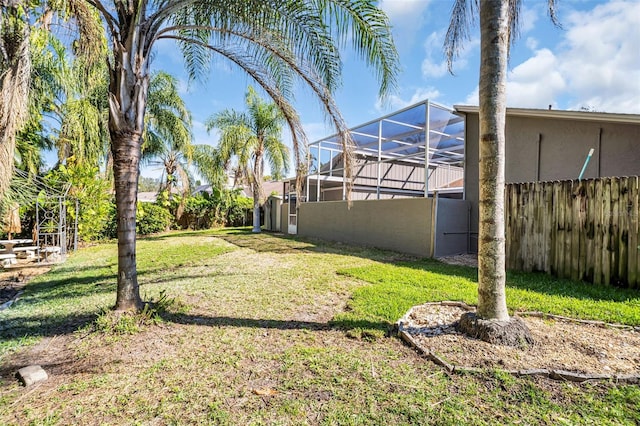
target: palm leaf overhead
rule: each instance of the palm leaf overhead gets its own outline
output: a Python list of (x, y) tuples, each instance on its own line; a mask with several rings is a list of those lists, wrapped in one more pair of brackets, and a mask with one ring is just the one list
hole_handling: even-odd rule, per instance
[(192, 131), (192, 121), (191, 114), (179, 94), (178, 83), (174, 77), (165, 72), (158, 72), (151, 77), (148, 98), (143, 150), (143, 160), (172, 150), (180, 150), (190, 159), (192, 150), (191, 143), (193, 138)]

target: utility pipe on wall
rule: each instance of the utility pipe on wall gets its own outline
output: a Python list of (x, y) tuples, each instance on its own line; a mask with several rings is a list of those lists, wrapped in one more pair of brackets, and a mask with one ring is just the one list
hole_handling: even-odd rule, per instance
[(594, 152), (594, 148), (591, 148), (588, 154), (578, 178), (578, 180), (581, 180), (583, 175), (590, 160)]

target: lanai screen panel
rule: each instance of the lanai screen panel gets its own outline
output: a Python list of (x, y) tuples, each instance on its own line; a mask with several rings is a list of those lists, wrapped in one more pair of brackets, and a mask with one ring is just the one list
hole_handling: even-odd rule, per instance
[[(353, 199), (366, 199), (426, 196), (435, 190), (462, 190), (464, 155), (464, 117), (451, 109), (431, 102), (428, 100), (351, 129), (350, 133), (355, 146), (354, 152), (355, 156)], [(340, 200), (345, 198), (345, 188), (342, 152), (342, 146), (337, 134), (310, 144), (309, 175), (307, 179), (307, 197), (308, 201)]]

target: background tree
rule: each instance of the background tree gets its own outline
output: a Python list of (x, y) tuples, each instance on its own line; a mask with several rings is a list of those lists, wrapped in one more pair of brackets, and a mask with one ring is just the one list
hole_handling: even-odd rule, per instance
[[(479, 81), (479, 163), (479, 176), (480, 189), (479, 198), (478, 297), (477, 315), (464, 314), (460, 322), (461, 328), (468, 333), (487, 341), (517, 346), (534, 342), (525, 324), (518, 318), (510, 318), (507, 310), (505, 288), (506, 279), (505, 264), (505, 229), (504, 192), (506, 100), (506, 79), (510, 44), (516, 39), (521, 0), (456, 0), (445, 42), (445, 49), (450, 71), (453, 60), (459, 51), (461, 42), (468, 38), (468, 30), (478, 11), (480, 16), (481, 50)], [(548, 0), (548, 10), (553, 22), (557, 23), (555, 16), (555, 0)]]
[(0, 15), (0, 201), (3, 201), (9, 188), (14, 168), (14, 158), (17, 134), (25, 122), (28, 109), (29, 89), (31, 74), (30, 33), (31, 33), (29, 4), (25, 1), (9, 0), (2, 0)]
[(146, 107), (150, 78), (150, 63), (152, 50), (158, 40), (167, 39), (176, 41), (182, 49), (189, 72), (195, 77), (214, 54), (224, 57), (244, 71), (262, 87), (280, 108), (291, 131), (297, 165), (301, 163), (300, 149), (306, 140), (299, 118), (289, 101), (295, 82), (300, 81), (309, 86), (348, 147), (349, 143), (347, 128), (331, 95), (339, 84), (340, 68), (339, 46), (349, 43), (360, 57), (373, 67), (381, 83), (381, 93), (386, 93), (394, 83), (397, 70), (397, 53), (393, 44), (387, 18), (370, 0), (295, 0), (291, 1), (241, 0), (151, 0), (125, 1), (87, 0), (101, 15), (109, 35), (112, 52), (108, 58), (110, 75), (109, 98), (109, 128), (114, 165), (114, 176), (118, 225), (118, 278), (116, 310), (136, 310), (142, 307), (137, 278), (135, 235), (137, 185)]
[(94, 61), (104, 53), (98, 48), (102, 45), (98, 42), (103, 31), (96, 14), (84, 0), (68, 0), (64, 2), (47, 2), (36, 0), (0, 0), (1, 9), (0, 14), (0, 207), (8, 189), (13, 174), (16, 142), (16, 136), (26, 122), (29, 109), (29, 94), (32, 81), (32, 33), (40, 31), (48, 32), (54, 15), (58, 16), (61, 22), (69, 21), (71, 16), (78, 35), (83, 42), (79, 44), (71, 43), (76, 46), (74, 53), (90, 62)]
[(283, 115), (276, 104), (266, 102), (258, 96), (254, 88), (250, 86), (246, 94), (245, 101), (248, 108), (247, 112), (239, 112), (229, 109), (218, 113), (208, 118), (205, 124), (208, 131), (214, 128), (220, 129), (221, 135), (218, 145), (218, 149), (225, 163), (230, 162), (232, 156), (236, 157), (238, 166), (242, 171), (243, 176), (247, 177), (253, 196), (253, 227), (252, 232), (257, 233), (261, 232), (260, 215), (260, 207), (264, 197), (262, 181), (264, 177), (264, 159), (268, 161), (272, 175), (278, 180), (288, 171), (290, 158), (289, 149), (282, 141), (282, 128), (285, 120)]
[(176, 188), (181, 187), (181, 199), (176, 212), (176, 220), (180, 219), (184, 206), (184, 200), (190, 192), (190, 178), (188, 168), (193, 156), (192, 133), (192, 120), (191, 115), (179, 93), (177, 79), (165, 72), (157, 72), (151, 77), (145, 122), (145, 131), (143, 136), (142, 161), (148, 164), (155, 164), (161, 166), (163, 170), (159, 191), (166, 191), (170, 201), (173, 197)]

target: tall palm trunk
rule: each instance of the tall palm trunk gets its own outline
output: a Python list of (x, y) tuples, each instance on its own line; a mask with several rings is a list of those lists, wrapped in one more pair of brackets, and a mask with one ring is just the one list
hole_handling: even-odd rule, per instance
[(263, 190), (262, 188), (263, 166), (263, 149), (261, 146), (256, 152), (255, 156), (253, 172), (252, 193), (253, 191), (253, 226), (252, 233), (261, 233), (260, 212), (260, 204)]
[(478, 315), (485, 319), (508, 320), (505, 291), (505, 236), (504, 197), (506, 86), (506, 78), (509, 42), (509, 2), (502, 0), (482, 0), (480, 4), (481, 60), (479, 85), (480, 155), (479, 180), (480, 184), (479, 228), (478, 283)]
[(0, 193), (0, 200), (2, 200), (8, 189), (13, 175), (16, 140), (16, 135), (23, 124), (27, 114), (31, 69), (30, 44), (29, 36), (30, 32), (26, 14), (26, 5), (22, 5), (18, 0), (8, 4), (2, 3), (3, 8), (2, 19), (2, 39), (1, 43), (3, 68), (0, 77)]
[(114, 180), (116, 196), (118, 251), (118, 266), (116, 311), (135, 311), (142, 307), (137, 278), (136, 259), (136, 209), (141, 139), (142, 132), (124, 131), (116, 133), (112, 131), (111, 136), (114, 161)]

